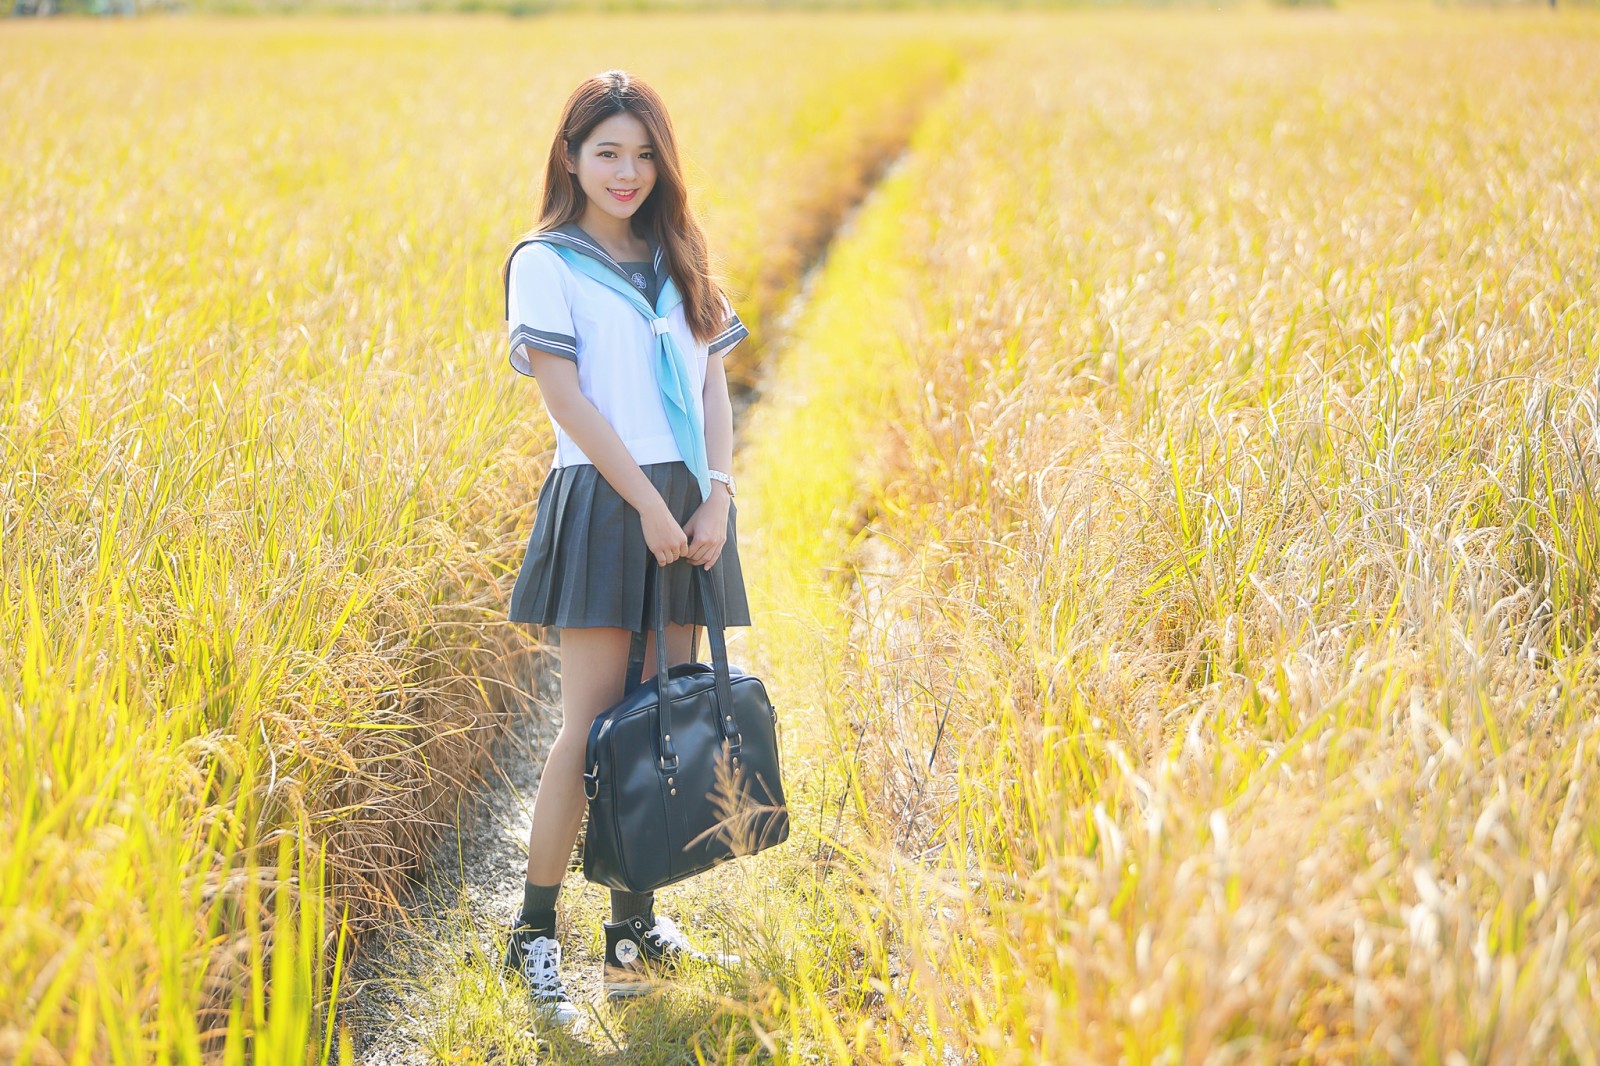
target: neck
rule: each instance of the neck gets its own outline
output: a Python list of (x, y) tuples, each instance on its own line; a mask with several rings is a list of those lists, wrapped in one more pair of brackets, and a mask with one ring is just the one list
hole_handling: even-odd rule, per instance
[(578, 220), (578, 225), (587, 233), (608, 248), (626, 248), (638, 239), (633, 234), (630, 219), (620, 219), (596, 209), (591, 205)]

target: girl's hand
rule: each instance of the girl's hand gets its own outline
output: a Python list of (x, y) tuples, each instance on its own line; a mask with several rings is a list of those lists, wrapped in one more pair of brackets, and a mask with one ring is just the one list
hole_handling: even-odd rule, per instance
[(719, 557), (727, 538), (730, 498), (726, 492), (714, 486), (711, 496), (698, 507), (684, 528), (689, 544), (684, 557), (707, 570), (711, 568)]
[(659, 566), (664, 567), (680, 557), (688, 550), (688, 539), (685, 528), (680, 527), (665, 501), (658, 498), (657, 503), (641, 514), (641, 527), (648, 548), (655, 557)]

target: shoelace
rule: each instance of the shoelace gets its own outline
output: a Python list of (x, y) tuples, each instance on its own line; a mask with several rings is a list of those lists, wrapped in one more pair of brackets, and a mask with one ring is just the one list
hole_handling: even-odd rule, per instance
[(657, 916), (654, 927), (647, 934), (664, 946), (676, 949), (694, 958), (701, 959), (705, 956), (693, 947), (671, 919), (663, 916)]
[(559, 975), (560, 943), (548, 937), (536, 937), (523, 943), (522, 970), (535, 992), (542, 998), (559, 1002), (569, 1000)]

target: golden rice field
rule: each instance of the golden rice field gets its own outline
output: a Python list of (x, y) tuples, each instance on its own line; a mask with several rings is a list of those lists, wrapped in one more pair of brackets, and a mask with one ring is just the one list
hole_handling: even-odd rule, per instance
[[(910, 148), (833, 249), (791, 332), (741, 347), (741, 374), (764, 384), (740, 430), (741, 544), (756, 620), (742, 651), (779, 703), (795, 835), (789, 845), (719, 872), (708, 908), (743, 910), (755, 968), (736, 986), (693, 980), (662, 1008), (665, 1034), (621, 1060), (602, 1038), (558, 1043), (539, 1061), (1503, 1063), (1600, 1060), (1600, 809), (1594, 802), (1600, 692), (1600, 22), (1594, 16), (1368, 10), (1313, 13), (229, 21), (8, 27), (0, 36), (0, 351), (5, 352), (0, 553), (0, 1058), (24, 1062), (324, 1061), (341, 1057), (329, 1013), (350, 941), (394, 921), (392, 894), (524, 698), (535, 641), (502, 622), (550, 448), (543, 409), (506, 363), (496, 270), (510, 239), (528, 226), (554, 112), (576, 79), (612, 65), (639, 70), (672, 104), (713, 246), (753, 326), (785, 306), (805, 264), (887, 157)], [(441, 1062), (532, 1061), (512, 995), (463, 973)]]
[[(1592, 21), (1372, 17), (1301, 20), (1098, 20), (1014, 46), (1004, 69), (962, 85), (919, 132), (915, 156), (819, 294), (815, 328), (783, 359), (817, 390), (761, 409), (745, 467), (769, 470), (824, 419), (855, 435), (846, 447), (784, 464), (784, 483), (759, 478), (744, 520), (768, 538), (765, 572), (788, 579), (766, 606), (814, 650), (782, 660), (787, 682), (812, 692), (837, 833), (823, 919), (796, 941), (801, 980), (788, 1005), (857, 1061), (1105, 1062), (1594, 1062), (1600, 1055), (1600, 805), (1596, 805), (1600, 628), (1600, 38)], [(787, 574), (782, 544), (845, 510), (853, 517)], [(816, 568), (843, 558), (851, 580), (819, 590)], [(863, 397), (848, 370), (865, 361), (878, 387)]]
[(247, 925), (257, 887), (287, 903), (299, 865), (256, 875), (252, 855), (275, 861), (277, 839), (327, 843), (326, 957), (333, 959), (346, 906), (355, 932), (388, 919), (387, 903), (436, 822), (449, 818), (491, 738), (519, 708), (532, 642), (504, 624), (504, 605), (553, 444), (542, 406), (506, 362), (498, 268), (515, 237), (532, 224), (541, 165), (564, 96), (579, 79), (614, 64), (642, 70), (674, 104), (710, 236), (752, 330), (797, 282), (799, 265), (976, 41), (897, 20), (870, 19), (848, 40), (807, 19), (630, 19), (624, 21), (187, 21), (7, 26), (0, 43), (0, 184), (4, 471), (0, 796), (0, 1059), (142, 1062), (196, 1054), (233, 1030), (270, 1032), (255, 1061), (284, 1061), (314, 1022), (287, 975), (258, 981), (261, 952)]

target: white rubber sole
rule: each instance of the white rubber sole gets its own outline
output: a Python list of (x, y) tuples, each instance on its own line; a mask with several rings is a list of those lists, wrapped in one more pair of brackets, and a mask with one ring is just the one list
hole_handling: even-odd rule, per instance
[(571, 1027), (580, 1021), (584, 1014), (575, 1004), (559, 1007), (535, 1003), (534, 1011), (539, 1021), (545, 1025), (553, 1025), (565, 1028)]
[(603, 982), (604, 993), (612, 999), (644, 996), (663, 987), (663, 982), (658, 979), (640, 975), (630, 974), (622, 977), (607, 976)]
[(661, 986), (653, 985), (642, 987), (636, 984), (628, 983), (629, 984), (607, 985), (604, 993), (611, 999), (625, 999), (642, 997), (658, 990)]

